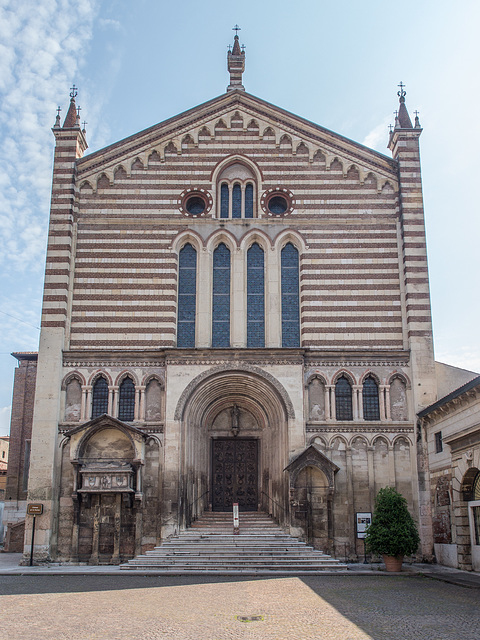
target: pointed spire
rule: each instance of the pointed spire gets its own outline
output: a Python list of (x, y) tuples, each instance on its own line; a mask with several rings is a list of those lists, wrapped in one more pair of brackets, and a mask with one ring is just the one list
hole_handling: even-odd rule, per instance
[(61, 108), (59, 105), (57, 108), (57, 112), (55, 121), (54, 128), (60, 128), (60, 116)]
[(399, 97), (399, 107), (398, 114), (395, 121), (395, 128), (413, 128), (413, 126), (405, 104), (405, 98), (406, 92), (404, 89), (405, 85), (401, 81), (399, 85), (400, 89), (397, 93)]
[(77, 88), (74, 84), (70, 92), (70, 99), (71, 97), (69, 108), (63, 124), (63, 128), (71, 128), (77, 126), (77, 109), (75, 101), (75, 97), (77, 96), (78, 92)]
[(230, 75), (230, 83), (227, 88), (227, 92), (237, 90), (245, 91), (242, 81), (242, 77), (245, 67), (245, 54), (244, 47), (240, 48), (238, 33), (240, 29), (237, 24), (233, 29), (235, 32), (233, 50), (229, 50), (227, 56), (227, 64)]

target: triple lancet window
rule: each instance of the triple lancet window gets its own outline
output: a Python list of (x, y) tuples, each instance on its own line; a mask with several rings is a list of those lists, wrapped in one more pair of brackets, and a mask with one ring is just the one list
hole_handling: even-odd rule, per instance
[(220, 209), (220, 217), (236, 219), (245, 218), (253, 218), (253, 200), (254, 188), (252, 183), (242, 184), (234, 182), (233, 186), (223, 181), (220, 191), (221, 196)]
[[(244, 302), (240, 304), (246, 316), (245, 326), (246, 331), (244, 347), (252, 348), (263, 348), (266, 344), (266, 294), (267, 278), (266, 257), (264, 249), (255, 241), (246, 252), (243, 276), (233, 272), (232, 255), (226, 244), (222, 242), (213, 251), (211, 266), (211, 347), (216, 348), (227, 348), (231, 346), (232, 308), (232, 282), (236, 276), (244, 279)], [(281, 312), (276, 320), (281, 336), (281, 346), (287, 348), (298, 348), (300, 344), (299, 264), (299, 252), (292, 243), (287, 243), (281, 251), (279, 264), (275, 261), (275, 268), (280, 270), (280, 278)], [(197, 253), (194, 247), (188, 243), (179, 251), (177, 337), (177, 347), (182, 348), (194, 348), (196, 343), (197, 280), (201, 287), (208, 278), (205, 273), (197, 277)], [(277, 274), (272, 280), (277, 284), (279, 279)], [(241, 318), (235, 317), (236, 322), (241, 322)]]
[(232, 219), (253, 218), (257, 216), (254, 210), (256, 180), (253, 172), (249, 166), (239, 162), (235, 162), (222, 170), (218, 178), (217, 187), (217, 195), (219, 193), (219, 209), (216, 216), (225, 219)]

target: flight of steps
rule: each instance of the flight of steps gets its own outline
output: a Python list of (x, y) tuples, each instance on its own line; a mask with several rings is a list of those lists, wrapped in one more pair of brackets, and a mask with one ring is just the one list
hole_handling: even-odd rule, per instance
[(233, 575), (237, 574), (252, 575), (311, 575), (316, 572), (345, 571), (348, 566), (288, 535), (266, 514), (254, 512), (240, 513), (240, 533), (233, 536), (233, 522), (231, 513), (205, 512), (189, 529), (168, 539), (160, 546), (121, 565), (120, 569), (131, 570), (154, 571), (159, 574), (210, 574)]

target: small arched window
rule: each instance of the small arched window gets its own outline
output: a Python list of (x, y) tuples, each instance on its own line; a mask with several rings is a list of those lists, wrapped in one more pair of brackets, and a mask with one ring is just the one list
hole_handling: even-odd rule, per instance
[(196, 280), (197, 252), (191, 244), (187, 244), (179, 251), (179, 271), (178, 294), (177, 335), (177, 347), (182, 348), (191, 348), (195, 347), (195, 326), (196, 304)]
[(107, 380), (102, 376), (97, 378), (93, 385), (92, 394), (92, 411), (91, 415), (92, 419), (104, 414), (108, 413), (108, 402), (109, 392)]
[(213, 291), (212, 314), (212, 347), (222, 348), (230, 346), (230, 249), (222, 242), (215, 250), (213, 254)]
[(364, 420), (380, 420), (379, 401), (379, 392), (377, 383), (373, 377), (369, 375), (365, 380), (363, 384), (363, 416)]
[(281, 251), (281, 292), (282, 326), (282, 347), (292, 348), (300, 346), (300, 321), (299, 298), (299, 256), (298, 251), (292, 243), (288, 243)]
[(130, 422), (134, 420), (135, 408), (135, 385), (131, 378), (127, 377), (122, 381), (119, 390), (119, 399), (118, 416), (119, 420)]
[(336, 419), (339, 420), (353, 420), (352, 399), (352, 389), (349, 381), (345, 376), (341, 376), (337, 381), (335, 387), (335, 397)]
[(247, 253), (247, 347), (252, 348), (265, 346), (265, 303), (264, 284), (265, 280), (264, 271), (264, 250), (255, 242), (249, 249)]

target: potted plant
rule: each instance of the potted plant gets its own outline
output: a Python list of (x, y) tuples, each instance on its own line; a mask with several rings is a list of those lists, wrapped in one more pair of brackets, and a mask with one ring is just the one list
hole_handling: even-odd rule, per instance
[(387, 571), (400, 571), (404, 556), (414, 554), (419, 546), (420, 540), (416, 525), (408, 510), (406, 499), (392, 487), (386, 487), (379, 490), (375, 503), (375, 509), (371, 524), (367, 530), (365, 540), (366, 548), (369, 552), (383, 556)]

